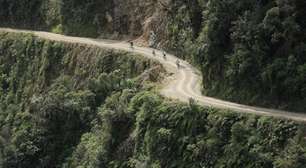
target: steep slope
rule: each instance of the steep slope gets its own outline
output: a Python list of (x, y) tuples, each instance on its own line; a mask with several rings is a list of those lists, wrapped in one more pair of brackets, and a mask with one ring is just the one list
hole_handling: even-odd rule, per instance
[[(202, 74), (203, 92), (206, 95), (245, 104), (277, 108), (278, 109), (305, 112), (305, 88), (306, 84), (305, 61), (306, 48), (304, 42), (306, 38), (306, 25), (304, 19), (306, 4), (304, 0), (295, 0), (291, 1), (283, 0), (262, 1), (250, 0), (245, 1), (233, 0), (224, 2), (220, 0), (160, 0), (154, 1), (144, 0), (115, 0), (107, 1), (87, 0), (83, 1), (73, 0), (45, 0), (35, 3), (27, 3), (28, 0), (11, 1), (1, 0), (0, 26), (8, 26), (44, 30), (77, 36), (85, 36), (111, 38), (125, 38), (134, 39), (141, 44), (146, 46), (150, 44), (155, 47), (165, 49), (177, 56), (187, 60), (200, 69)], [(155, 34), (154, 38), (150, 37), (151, 32)], [(33, 15), (29, 15), (32, 11)]]
[[(137, 168), (142, 167), (171, 168), (226, 167), (303, 168), (306, 160), (305, 123), (291, 121), (254, 115), (245, 115), (225, 110), (220, 110), (198, 106), (191, 101), (187, 105), (172, 100), (166, 99), (152, 91), (152, 86), (144, 84), (147, 79), (158, 80), (162, 68), (157, 62), (125, 52), (107, 49), (101, 47), (112, 47), (118, 49), (131, 50), (127, 44), (113, 41), (98, 41), (93, 39), (70, 37), (43, 32), (34, 32), (27, 34), (11, 30), (4, 32), (2, 28), (0, 43), (1, 100), (0, 109), (0, 166), (6, 168), (79, 167), (101, 168), (107, 167)], [(175, 66), (173, 56), (168, 56), (164, 64), (168, 71), (172, 72), (188, 81), (194, 81), (179, 72), (189, 72), (189, 64), (184, 63), (179, 71)], [(160, 53), (155, 57), (151, 56), (151, 49), (137, 47), (134, 51), (156, 59), (161, 60)], [(183, 87), (183, 92), (191, 93)]]
[(177, 68), (176, 62), (178, 58), (172, 55), (169, 55), (164, 59), (161, 51), (157, 52), (157, 56), (152, 55), (152, 49), (142, 47), (138, 47), (131, 49), (128, 43), (112, 41), (107, 41), (86, 38), (72, 37), (61, 35), (45, 32), (28, 31), (9, 29), (0, 29), (6, 32), (21, 32), (33, 33), (37, 36), (42, 38), (72, 43), (78, 43), (98, 46), (101, 47), (105, 47), (122, 50), (132, 51), (141, 54), (146, 57), (160, 61), (164, 66), (168, 72), (168, 73), (173, 74), (166, 79), (165, 86), (161, 89), (161, 93), (166, 96), (171, 98), (178, 99), (182, 101), (187, 102), (192, 99), (203, 105), (208, 106), (212, 106), (217, 108), (228, 109), (243, 113), (248, 113), (260, 115), (264, 115), (285, 118), (291, 119), (299, 121), (306, 121), (306, 114), (289, 112), (272, 109), (262, 108), (243, 105), (220, 100), (209, 97), (204, 96), (201, 94), (200, 83), (201, 78), (199, 72), (186, 61), (180, 60), (180, 68)]
[[(163, 17), (160, 17), (160, 13), (165, 13), (161, 10), (161, 6), (158, 1), (142, 0), (86, 0), (82, 1), (76, 0), (42, 0), (38, 1), (26, 0), (11, 1), (5, 0), (0, 0), (0, 26), (5, 27), (11, 27), (36, 30), (42, 30), (71, 35), (96, 37), (101, 36), (111, 38), (138, 37), (144, 34), (143, 38), (145, 43), (149, 37), (149, 33), (153, 26), (161, 25)], [(159, 28), (161, 32), (165, 29)]]
[(211, 96), (242, 103), (272, 107), (297, 111), (305, 112), (305, 97), (304, 93), (306, 84), (305, 81), (305, 53), (306, 26), (304, 17), (306, 6), (305, 0), (297, 0), (289, 1), (285, 0), (261, 1), (250, 0), (242, 1), (237, 0), (223, 1), (219, 0), (207, 1), (175, 1), (172, 9), (173, 13), (169, 22), (168, 30), (170, 34), (168, 48), (182, 58), (186, 58), (198, 66), (201, 70), (203, 78), (203, 91), (205, 95)]
[[(147, 167), (162, 168), (200, 168), (204, 167), (217, 168), (224, 167), (247, 168), (304, 168), (306, 155), (305, 134), (305, 125), (283, 120), (246, 115), (208, 108), (204, 108), (191, 104), (183, 104), (165, 99), (153, 93), (147, 92), (141, 92), (137, 94), (127, 92), (116, 94), (109, 98), (106, 104), (101, 108), (94, 128), (88, 133), (83, 135), (81, 141), (75, 150), (72, 156), (64, 165), (68, 167), (90, 167), (95, 168), (108, 167), (131, 168)], [(120, 106), (114, 106), (114, 104), (120, 104)]]
[(40, 38), (30, 34), (1, 32), (0, 33), (0, 167), (11, 168), (55, 167), (60, 164), (71, 154), (74, 147), (79, 143), (81, 135), (91, 129), (93, 120), (97, 117), (98, 108), (104, 103), (106, 98), (114, 92), (120, 92), (125, 89), (135, 92), (143, 87), (143, 83), (150, 81), (155, 81), (159, 80), (159, 74), (164, 70), (158, 63), (134, 54), (91, 46), (77, 43), (64, 43)]

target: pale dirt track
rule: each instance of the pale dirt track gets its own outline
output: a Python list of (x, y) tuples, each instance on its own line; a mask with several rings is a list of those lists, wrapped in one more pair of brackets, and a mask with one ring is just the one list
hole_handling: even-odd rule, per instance
[[(170, 98), (177, 99), (184, 102), (188, 102), (189, 98), (193, 98), (197, 103), (201, 105), (214, 107), (218, 108), (227, 109), (237, 112), (244, 113), (248, 113), (258, 115), (270, 116), (280, 118), (290, 119), (292, 120), (306, 122), (306, 114), (295, 113), (272, 109), (263, 108), (244, 105), (239, 104), (225, 101), (209, 97), (203, 96), (201, 92), (200, 86), (201, 78), (200, 72), (193, 67), (188, 63), (186, 61), (180, 60), (181, 66), (180, 70), (177, 68), (175, 63), (177, 59), (174, 55), (167, 55), (167, 59), (165, 61), (162, 57), (162, 53), (160, 51), (156, 51), (156, 56), (152, 56), (152, 49), (148, 48), (140, 47), (135, 47), (133, 52), (140, 54), (148, 58), (156, 60), (163, 64), (167, 71), (173, 75), (169, 76), (165, 81), (167, 81), (160, 91), (162, 95)], [(93, 45), (105, 48), (120, 49), (118, 50), (132, 51), (132, 50), (127, 42), (114, 41), (108, 40), (102, 40), (86, 38), (74, 37), (60, 35), (52, 33), (35, 31), (30, 31), (11, 29), (4, 28), (0, 28), (0, 31), (11, 32), (27, 33), (31, 33), (37, 36), (42, 38), (56, 41), (60, 41), (72, 43), (79, 43)]]

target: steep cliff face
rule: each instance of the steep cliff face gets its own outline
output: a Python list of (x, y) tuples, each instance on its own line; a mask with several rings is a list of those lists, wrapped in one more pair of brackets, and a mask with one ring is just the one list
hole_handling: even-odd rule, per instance
[(154, 1), (144, 0), (145, 1), (137, 0), (126, 0), (128, 1), (120, 0), (114, 0), (114, 7), (113, 11), (114, 23), (114, 30), (120, 33), (125, 34), (129, 34), (137, 36), (141, 35), (142, 31), (142, 26), (143, 22), (146, 18), (154, 13), (156, 3)]
[(106, 31), (99, 32), (100, 35), (109, 37), (114, 38), (129, 38), (135, 40), (142, 45), (149, 45), (150, 37), (151, 33), (154, 33), (156, 36), (156, 42), (155, 46), (158, 46), (161, 41), (165, 39), (168, 13), (165, 8), (170, 2), (163, 1), (141, 0), (113, 0), (111, 10), (104, 15), (104, 20), (106, 21), (104, 27), (107, 27)]
[(163, 4), (159, 1), (143, 0), (145, 1), (139, 0), (130, 0), (126, 1), (120, 0), (115, 0), (117, 4), (115, 7), (114, 14), (115, 16), (119, 14), (124, 18), (122, 19), (128, 22), (126, 23), (115, 24), (114, 23), (115, 27), (119, 27), (127, 32), (119, 31), (123, 34), (128, 34), (134, 37), (138, 38), (137, 41), (147, 46), (150, 39), (150, 35), (153, 31), (157, 36), (158, 39), (164, 36), (166, 32), (167, 13), (164, 9)]
[[(58, 167), (72, 152), (73, 146), (77, 145), (82, 134), (90, 130), (93, 120), (96, 118), (98, 109), (104, 103), (106, 98), (115, 92), (122, 92), (127, 89), (130, 92), (137, 92), (138, 89), (142, 89), (144, 83), (158, 78), (161, 67), (157, 62), (132, 54), (125, 52), (99, 48), (86, 45), (57, 42), (41, 39), (29, 34), (20, 34), (0, 32), (0, 167), (5, 168)], [(142, 74), (148, 69), (149, 77), (144, 78)]]
[[(197, 65), (200, 67), (203, 75), (203, 89), (206, 95), (243, 103), (291, 110), (305, 112), (306, 65), (305, 55), (306, 51), (305, 38), (306, 40), (306, 28), (305, 19), (301, 18), (305, 13), (306, 5), (306, 1), (300, 0), (274, 0), (270, 1), (264, 0), (259, 1), (253, 0), (231, 0), (227, 1), (219, 0), (211, 0), (185, 1), (179, 0), (171, 5), (174, 15), (169, 16), (168, 36), (166, 37), (169, 41), (167, 48), (176, 53), (177, 56), (185, 58)], [(200, 16), (201, 19), (196, 19)]]
[(180, 57), (188, 60), (198, 66), (203, 74), (203, 91), (208, 95), (246, 104), (253, 104), (271, 107), (288, 109), (296, 111), (305, 111), (306, 69), (305, 59), (306, 47), (305, 43), (306, 35), (306, 26), (304, 17), (306, 6), (306, 2), (302, 0), (279, 0), (267, 1), (245, 0), (247, 1), (232, 0), (224, 2), (220, 0), (142, 0), (56, 0), (47, 0), (39, 1), (20, 0), (16, 1), (0, 0), (0, 26), (11, 26), (20, 28), (41, 29), (70, 35), (133, 40), (141, 45), (151, 46), (165, 49)]
[[(159, 63), (129, 53), (102, 49), (85, 45), (63, 43), (40, 39), (32, 35), (9, 33), (0, 33), (0, 167), (7, 168), (78, 167), (98, 168), (102, 167), (135, 168), (143, 167), (166, 168), (233, 167), (272, 168), (304, 168), (306, 164), (306, 127), (304, 123), (242, 114), (209, 108), (199, 107), (192, 102), (185, 104), (166, 99), (155, 93), (151, 85), (142, 85), (142, 72)], [(71, 35), (114, 38), (128, 38), (145, 45), (164, 47), (199, 66), (203, 72), (205, 92), (210, 95), (247, 103), (266, 104), (277, 107), (293, 107), (305, 109), (306, 81), (306, 33), (305, 13), (306, 1), (302, 0), (226, 0), (84, 0), (0, 0), (0, 26), (4, 26), (52, 31)], [(155, 41), (150, 41), (151, 31), (156, 35)], [(161, 70), (154, 75), (158, 76)]]
[(106, 167), (129, 168), (149, 167), (160, 168), (238, 167), (267, 168), (304, 168), (306, 163), (305, 124), (285, 120), (247, 115), (209, 108), (200, 107), (192, 102), (185, 104), (166, 99), (155, 93), (151, 85), (143, 84), (142, 73), (152, 67), (161, 67), (160, 71), (153, 72), (157, 77), (163, 69), (157, 62), (126, 52), (109, 50), (86, 45), (57, 42), (42, 39), (29, 34), (0, 33), (0, 162), (1, 168), (12, 168), (77, 167), (102, 168)]

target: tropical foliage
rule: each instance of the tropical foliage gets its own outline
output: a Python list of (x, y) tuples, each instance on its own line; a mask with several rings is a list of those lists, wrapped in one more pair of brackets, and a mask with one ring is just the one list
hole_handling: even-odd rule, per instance
[(0, 167), (9, 168), (56, 167), (62, 163), (73, 151), (73, 147), (78, 144), (82, 135), (90, 130), (92, 126), (92, 121), (98, 116), (98, 108), (104, 103), (106, 98), (114, 92), (119, 92), (125, 89), (137, 90), (141, 88), (139, 81), (138, 76), (151, 67), (159, 65), (155, 62), (126, 52), (103, 49), (92, 46), (55, 42), (41, 39), (29, 34), (0, 33), (0, 153)]
[(205, 94), (244, 103), (262, 105), (272, 107), (302, 111), (306, 111), (305, 100), (305, 86), (306, 46), (305, 42), (306, 36), (306, 26), (304, 16), (305, 16), (306, 2), (302, 0), (295, 0), (291, 1), (285, 0), (262, 1), (250, 0), (230, 0), (226, 1), (218, 0), (202, 0), (180, 1), (172, 1), (172, 13), (168, 27), (170, 39), (169, 48), (174, 52), (190, 60), (201, 68), (203, 76), (203, 85)]
[(227, 111), (199, 107), (193, 104), (182, 104), (164, 99), (160, 96), (152, 92), (145, 91), (137, 93), (130, 90), (124, 90), (123, 92), (117, 93), (108, 98), (105, 104), (99, 109), (98, 116), (93, 123), (96, 124), (89, 133), (83, 135), (80, 142), (72, 155), (64, 165), (68, 167), (106, 167), (129, 168), (148, 167), (161, 168), (165, 167), (170, 168), (229, 167), (268, 168), (272, 167), (283, 168), (291, 167), (302, 168), (306, 163), (305, 125), (279, 119), (238, 114)]

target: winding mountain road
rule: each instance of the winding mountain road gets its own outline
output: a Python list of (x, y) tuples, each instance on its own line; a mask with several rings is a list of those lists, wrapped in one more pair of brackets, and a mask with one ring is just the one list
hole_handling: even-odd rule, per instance
[(156, 51), (156, 56), (153, 56), (152, 49), (148, 48), (140, 47), (136, 47), (132, 50), (127, 42), (94, 39), (77, 37), (66, 36), (47, 32), (35, 31), (20, 30), (5, 28), (0, 28), (0, 31), (4, 32), (27, 33), (31, 33), (41, 38), (55, 41), (59, 41), (73, 43), (78, 43), (98, 46), (99, 47), (116, 49), (135, 52), (136, 53), (141, 54), (146, 57), (152, 59), (159, 61), (166, 69), (172, 75), (165, 79), (165, 83), (160, 91), (162, 95), (170, 98), (177, 99), (184, 102), (188, 102), (190, 98), (193, 98), (197, 103), (201, 105), (214, 107), (218, 108), (227, 109), (237, 112), (244, 113), (248, 113), (258, 115), (270, 116), (279, 118), (283, 118), (297, 121), (306, 122), (306, 114), (304, 114), (289, 112), (279, 110), (256, 107), (238, 104), (209, 97), (203, 96), (200, 88), (201, 76), (200, 72), (184, 60), (180, 60), (181, 68), (178, 69), (176, 63), (177, 59), (178, 58), (172, 55), (168, 55), (166, 60), (163, 59), (161, 51)]

